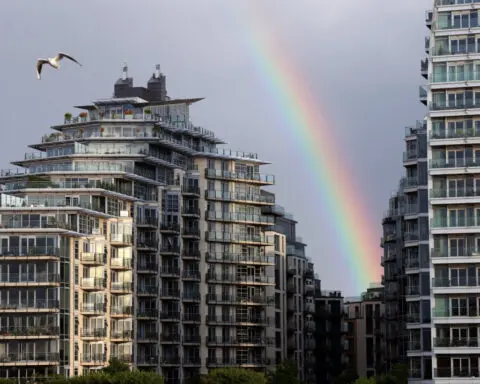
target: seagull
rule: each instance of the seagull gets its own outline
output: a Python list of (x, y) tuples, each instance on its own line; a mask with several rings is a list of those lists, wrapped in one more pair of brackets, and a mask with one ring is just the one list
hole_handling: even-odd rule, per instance
[(56, 57), (52, 58), (44, 59), (38, 59), (36, 65), (37, 73), (37, 77), (40, 81), (41, 77), (41, 73), (43, 64), (48, 64), (53, 67), (57, 69), (60, 67), (59, 62), (60, 61), (64, 58), (66, 58), (76, 63), (81, 66), (83, 66), (76, 59), (69, 55), (65, 53), (58, 53)]

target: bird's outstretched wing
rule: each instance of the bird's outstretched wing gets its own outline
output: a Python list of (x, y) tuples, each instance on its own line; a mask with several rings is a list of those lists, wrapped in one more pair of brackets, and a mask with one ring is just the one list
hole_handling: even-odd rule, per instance
[(55, 58), (56, 61), (59, 61), (63, 59), (64, 58), (66, 58), (78, 64), (78, 65), (82, 66), (76, 59), (69, 55), (65, 53), (58, 53), (56, 57)]
[(44, 59), (38, 59), (36, 63), (37, 77), (40, 81), (41, 77), (41, 73), (43, 65), (44, 64), (49, 64), (49, 61)]

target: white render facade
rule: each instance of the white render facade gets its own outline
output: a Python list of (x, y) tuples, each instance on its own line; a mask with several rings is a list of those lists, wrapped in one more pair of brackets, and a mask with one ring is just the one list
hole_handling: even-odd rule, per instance
[[(0, 182), (3, 188), (0, 210), (0, 267), (3, 274), (0, 289), (0, 320), (13, 330), (0, 343), (0, 370), (3, 378), (57, 373), (73, 376), (104, 367), (111, 357), (116, 357), (140, 369), (155, 370), (164, 375), (166, 383), (182, 383), (188, 378), (218, 367), (233, 366), (264, 370), (275, 365), (277, 357), (284, 358), (282, 348), (275, 345), (273, 328), (275, 323), (274, 232), (265, 233), (276, 222), (273, 215), (262, 212), (262, 208), (275, 205), (274, 196), (262, 196), (260, 188), (274, 184), (274, 176), (259, 173), (263, 162), (254, 154), (229, 151), (216, 148), (222, 142), (212, 133), (189, 122), (189, 105), (202, 99), (172, 100), (166, 95), (165, 78), (159, 71), (149, 80), (147, 88), (135, 87), (126, 73), (115, 85), (115, 96), (80, 107), (79, 117), (65, 116), (65, 123), (52, 127), (54, 133), (44, 136), (40, 143), (29, 145), (36, 151), (13, 163), (23, 169), (1, 171)], [(32, 314), (32, 319), (17, 325), (14, 316)], [(41, 339), (24, 331), (29, 326), (37, 326)], [(28, 287), (21, 288), (24, 273)]]
[[(480, 25), (479, 20), (480, 4), (479, 0), (436, 0), (433, 11), (427, 12), (427, 26), (432, 30), (426, 45), (429, 53), (429, 63), (424, 69), (428, 75), (428, 88), (421, 92), (422, 101), (428, 106), (427, 122), (428, 138), (429, 179), (430, 255), (432, 326), (431, 338), (432, 368), (431, 378), (425, 376), (421, 382), (450, 383), (480, 383), (480, 351), (479, 347), (480, 333), (480, 283)], [(412, 382), (421, 381), (411, 377)]]

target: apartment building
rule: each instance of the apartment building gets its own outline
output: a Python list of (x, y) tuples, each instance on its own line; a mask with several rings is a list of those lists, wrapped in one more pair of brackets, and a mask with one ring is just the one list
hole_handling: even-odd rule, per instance
[[(295, 362), (298, 368), (300, 380), (311, 383), (316, 383), (315, 355), (316, 343), (314, 323), (315, 303), (315, 278), (313, 262), (305, 255), (306, 245), (301, 238), (297, 236), (296, 229), (297, 222), (292, 215), (286, 212), (284, 207), (278, 205), (263, 207), (264, 214), (275, 216), (275, 225), (269, 228), (277, 233), (284, 235), (286, 243), (286, 260), (283, 271), (276, 262), (276, 279), (283, 280), (285, 290), (276, 293), (276, 295), (285, 295), (285, 310), (283, 314), (286, 327), (286, 343), (285, 358)], [(262, 191), (263, 197), (272, 196), (268, 192)]]
[(480, 161), (479, 133), (480, 129), (480, 102), (479, 73), (480, 45), (479, 2), (471, 0), (437, 0), (432, 11), (426, 12), (426, 22), (431, 34), (427, 40), (428, 58), (422, 70), (429, 82), (422, 94), (422, 100), (427, 107), (427, 129), (429, 136), (428, 146), (430, 202), (429, 213), (432, 222), (430, 235), (431, 261), (430, 266), (432, 277), (431, 283), (432, 331), (432, 364), (433, 382), (480, 382), (477, 320), (480, 308), (479, 271), (480, 264), (479, 241), (480, 225), (479, 214), (480, 179), (478, 174)]
[(415, 125), (406, 128), (405, 133), (406, 150), (403, 155), (403, 163), (406, 175), (400, 180), (399, 188), (389, 201), (389, 207), (382, 221), (383, 235), (381, 242), (384, 252), (381, 263), (384, 269), (382, 283), (385, 287), (385, 307), (387, 338), (387, 353), (386, 360), (387, 368), (391, 369), (395, 363), (407, 362), (412, 380), (429, 380), (431, 376), (431, 330), (429, 225), (428, 212), (429, 208), (427, 146), (427, 120), (417, 121)]
[[(262, 213), (262, 208), (275, 206), (274, 195), (261, 195), (262, 187), (274, 185), (275, 177), (259, 173), (265, 164), (256, 154), (236, 152), (218, 148), (223, 142), (214, 133), (190, 123), (189, 106), (202, 99), (172, 99), (167, 96), (166, 79), (158, 67), (145, 87), (134, 86), (126, 67), (114, 88), (114, 97), (75, 107), (80, 113), (66, 113), (61, 122), (30, 147), (35, 151), (12, 163), (19, 168), (1, 171), (0, 230), (0, 314), (3, 336), (0, 342), (0, 377), (23, 377), (46, 374), (79, 375), (104, 367), (112, 356), (143, 370), (154, 370), (164, 375), (167, 383), (178, 383), (214, 367), (235, 366), (265, 370), (273, 364), (279, 349), (275, 341), (285, 323), (279, 322), (274, 329), (271, 321), (282, 308), (275, 308), (275, 257), (293, 253), (280, 234), (265, 231), (274, 225), (275, 217)], [(304, 280), (313, 267), (305, 259), (296, 272), (300, 293), (290, 296), (297, 300), (299, 326), (304, 320)], [(296, 349), (299, 362), (303, 363), (303, 350)]]
[[(308, 321), (304, 324), (306, 328), (312, 328), (315, 330), (316, 346), (314, 357), (315, 371), (317, 383), (324, 384), (332, 383), (336, 377), (342, 374), (348, 367), (347, 346), (346, 335), (348, 331), (348, 324), (344, 307), (343, 296), (340, 291), (332, 291), (322, 290), (320, 280), (315, 279), (315, 310), (314, 321)], [(311, 357), (308, 353), (306, 357), (307, 362)]]
[(347, 354), (349, 363), (351, 370), (356, 371), (358, 377), (372, 377), (386, 372), (385, 360), (385, 316), (384, 289), (382, 285), (378, 284), (372, 284), (360, 297), (345, 298), (345, 310), (347, 314), (348, 331), (347, 332)]
[(387, 370), (389, 370), (397, 363), (406, 362), (407, 350), (407, 345), (406, 316), (407, 312), (406, 303), (406, 289), (405, 260), (404, 253), (405, 253), (403, 236), (405, 223), (404, 218), (405, 208), (404, 204), (405, 196), (403, 191), (405, 184), (405, 178), (402, 178), (398, 190), (389, 200), (389, 207), (382, 220), (383, 234), (381, 241), (381, 245), (383, 249), (383, 254), (381, 258), (381, 264), (384, 269), (384, 273), (382, 277), (382, 284), (384, 285), (385, 313), (386, 345), (386, 350), (385, 361)]

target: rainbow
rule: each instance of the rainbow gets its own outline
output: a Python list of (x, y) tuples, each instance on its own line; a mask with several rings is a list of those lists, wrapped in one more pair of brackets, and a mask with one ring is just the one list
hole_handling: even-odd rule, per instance
[[(353, 286), (358, 293), (364, 291), (370, 282), (379, 282), (381, 273), (379, 239), (374, 226), (370, 224), (371, 219), (364, 206), (358, 189), (352, 181), (354, 177), (340, 155), (344, 150), (337, 145), (332, 134), (333, 125), (327, 121), (319, 109), (319, 102), (310, 91), (306, 82), (301, 73), (289, 59), (292, 55), (287, 54), (268, 28), (268, 17), (259, 17), (260, 9), (247, 9), (249, 1), (242, 0), (240, 5), (235, 7), (233, 19), (240, 24), (241, 31), (246, 37), (247, 49), (251, 54), (262, 80), (266, 81), (273, 98), (286, 121), (290, 135), (305, 163), (315, 177), (313, 178), (322, 200), (322, 207), (326, 207), (327, 218), (331, 220), (341, 255), (351, 275)], [(229, 4), (236, 1), (228, 0)]]

